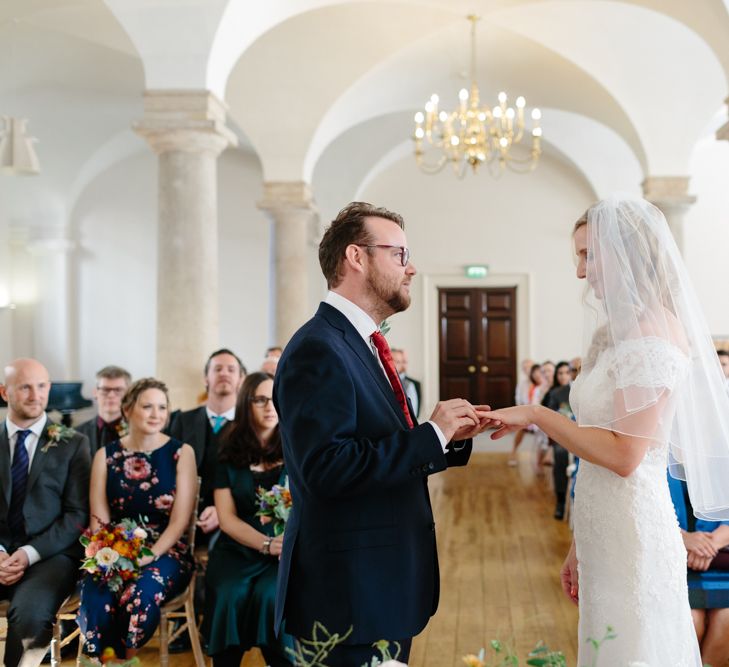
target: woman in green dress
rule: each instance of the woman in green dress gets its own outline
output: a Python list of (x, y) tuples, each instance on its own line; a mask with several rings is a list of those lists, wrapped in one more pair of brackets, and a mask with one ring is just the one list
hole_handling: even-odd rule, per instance
[(253, 373), (247, 377), (240, 391), (236, 408), (236, 416), (222, 435), (215, 481), (215, 504), (220, 522), (221, 534), (210, 554), (206, 575), (206, 599), (203, 628), (214, 667), (239, 667), (244, 652), (255, 646), (260, 647), (267, 664), (273, 667), (289, 666), (293, 664), (285, 651), (293, 647), (293, 638), (283, 633), (277, 638), (274, 632), (274, 610), (277, 575), (283, 536), (274, 537), (271, 524), (263, 525), (255, 514), (258, 508), (256, 493), (258, 487), (269, 489), (275, 484), (284, 484), (286, 475), (278, 426), (278, 417), (272, 402), (273, 377), (266, 373)]

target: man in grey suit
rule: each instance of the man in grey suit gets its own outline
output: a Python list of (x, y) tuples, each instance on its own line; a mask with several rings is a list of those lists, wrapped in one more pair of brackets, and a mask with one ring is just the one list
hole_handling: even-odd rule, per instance
[(35, 667), (41, 663), (50, 642), (55, 615), (66, 597), (73, 592), (78, 577), (81, 552), (79, 537), (89, 519), (88, 503), (90, 464), (89, 443), (85, 436), (69, 429), (63, 429), (49, 420), (46, 414), (50, 384), (48, 372), (37, 360), (19, 358), (4, 369), (4, 385), (0, 386), (0, 394), (8, 404), (7, 418), (0, 425), (0, 599), (9, 599), (8, 626), (4, 663), (6, 667)]

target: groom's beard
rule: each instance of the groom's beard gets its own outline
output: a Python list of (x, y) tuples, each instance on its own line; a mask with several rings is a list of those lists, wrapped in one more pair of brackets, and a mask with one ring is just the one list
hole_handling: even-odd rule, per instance
[(386, 304), (393, 313), (397, 313), (406, 310), (409, 306), (411, 301), (410, 294), (402, 290), (403, 284), (410, 284), (410, 280), (404, 281), (401, 279), (389, 280), (378, 274), (368, 277), (368, 283), (372, 292), (381, 302)]

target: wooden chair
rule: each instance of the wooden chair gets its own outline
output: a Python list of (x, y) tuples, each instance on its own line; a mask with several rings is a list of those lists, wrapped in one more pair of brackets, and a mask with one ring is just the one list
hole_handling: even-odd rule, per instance
[[(206, 667), (206, 660), (200, 643), (197, 619), (194, 608), (196, 571), (193, 571), (192, 578), (186, 590), (162, 606), (159, 629), (160, 639), (160, 667), (168, 667), (169, 661), (169, 643), (178, 638), (183, 632), (187, 631), (189, 636), (196, 667)], [(201, 480), (198, 476), (196, 497), (197, 499), (188, 529), (188, 542), (191, 554), (194, 554), (196, 526)], [(182, 624), (172, 633), (173, 624), (175, 620), (183, 620)]]
[(61, 621), (76, 621), (77, 614), (80, 604), (80, 598), (77, 591), (64, 601), (56, 616), (56, 621), (53, 627), (53, 631), (51, 643), (51, 667), (60, 667), (61, 663), (61, 649), (70, 643), (77, 637), (79, 637), (79, 656), (82, 643), (80, 637), (80, 630), (77, 625), (72, 632), (67, 636), (62, 638), (61, 633)]

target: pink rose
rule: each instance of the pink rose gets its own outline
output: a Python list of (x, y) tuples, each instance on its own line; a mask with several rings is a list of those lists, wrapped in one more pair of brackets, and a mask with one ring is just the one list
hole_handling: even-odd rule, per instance
[(172, 508), (174, 501), (174, 496), (169, 494), (165, 494), (156, 498), (154, 502), (155, 507), (160, 510), (168, 510)]
[(143, 480), (149, 478), (151, 472), (151, 467), (148, 461), (141, 458), (134, 457), (132, 458), (127, 458), (124, 462), (124, 473), (127, 478), (131, 480)]
[(101, 544), (98, 542), (90, 542), (85, 548), (85, 558), (91, 558), (95, 557), (98, 552), (101, 548)]

